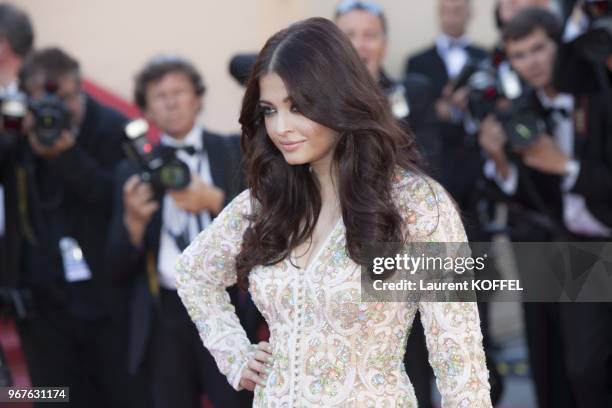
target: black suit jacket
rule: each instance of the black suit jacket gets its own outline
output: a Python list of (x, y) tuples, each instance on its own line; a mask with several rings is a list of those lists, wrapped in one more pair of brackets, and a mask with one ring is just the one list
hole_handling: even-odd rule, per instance
[[(450, 193), (464, 212), (469, 210), (474, 200), (476, 181), (481, 173), (482, 164), (480, 152), (476, 139), (473, 135), (466, 134), (463, 124), (455, 124), (439, 121), (438, 125), (440, 145), (437, 153), (432, 160), (431, 166), (433, 169), (432, 173)], [(407, 77), (412, 74), (417, 73), (425, 76), (430, 80), (436, 99), (440, 97), (449, 79), (445, 65), (435, 45), (423, 51), (408, 57), (406, 61), (405, 73)], [(479, 61), (487, 58), (488, 54), (484, 49), (473, 46), (469, 46), (465, 49), (472, 60)]]
[(440, 146), (438, 126), (435, 114), (434, 105), (436, 98), (429, 79), (423, 75), (416, 73), (411, 73), (401, 82), (392, 80), (384, 71), (380, 71), (378, 82), (384, 93), (387, 94), (394, 90), (397, 85), (402, 85), (404, 89), (404, 97), (409, 108), (409, 112), (407, 116), (403, 118), (399, 118), (401, 123), (414, 137), (422, 159), (421, 165), (428, 171), (434, 172), (430, 165), (439, 152)]
[[(4, 192), (4, 203), (3, 201), (5, 227), (3, 236), (0, 237), (0, 288), (16, 287), (18, 283), (19, 248), (21, 241), (17, 195), (17, 178), (16, 174), (17, 156), (17, 147), (13, 144), (7, 144), (0, 140), (0, 185), (2, 185)], [(3, 134), (0, 134), (0, 138), (7, 140)]]
[[(147, 275), (147, 256), (153, 256), (152, 261), (156, 268), (159, 248), (163, 208), (159, 209), (154, 215), (146, 230), (142, 245), (136, 248), (130, 241), (129, 235), (123, 221), (123, 185), (130, 176), (137, 173), (138, 169), (130, 162), (125, 160), (118, 167), (115, 176), (115, 193), (112, 224), (107, 247), (107, 254), (109, 273), (119, 280), (131, 282), (133, 288), (130, 309), (131, 320), (128, 365), (129, 372), (136, 372), (144, 359), (157, 302), (151, 287), (153, 283)], [(213, 184), (225, 191), (225, 205), (245, 188), (241, 167), (240, 139), (236, 136), (226, 137), (205, 131), (202, 136), (203, 144), (208, 156)]]

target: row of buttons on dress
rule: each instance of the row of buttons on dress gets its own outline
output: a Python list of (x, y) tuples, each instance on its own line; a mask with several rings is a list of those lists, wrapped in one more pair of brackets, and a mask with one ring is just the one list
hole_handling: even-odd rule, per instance
[(299, 368), (299, 363), (301, 356), (301, 349), (300, 351), (302, 332), (301, 328), (302, 326), (302, 311), (304, 306), (303, 302), (304, 298), (303, 296), (304, 286), (304, 269), (298, 269), (298, 282), (297, 291), (296, 314), (296, 338), (295, 343), (294, 366), (294, 385), (293, 406), (297, 408), (299, 380), (300, 375)]

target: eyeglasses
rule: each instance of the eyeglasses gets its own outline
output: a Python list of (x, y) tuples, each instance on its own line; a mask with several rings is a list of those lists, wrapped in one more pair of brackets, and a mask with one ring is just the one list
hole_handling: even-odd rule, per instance
[(347, 13), (354, 10), (364, 10), (369, 12), (377, 16), (382, 16), (383, 11), (380, 5), (373, 1), (349, 0), (342, 0), (336, 8), (336, 16), (338, 17)]

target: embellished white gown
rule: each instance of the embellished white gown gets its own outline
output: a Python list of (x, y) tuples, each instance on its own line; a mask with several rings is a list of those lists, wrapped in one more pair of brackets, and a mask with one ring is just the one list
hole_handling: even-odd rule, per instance
[[(256, 267), (250, 274), (250, 294), (269, 325), (274, 362), (265, 386), (255, 387), (254, 407), (417, 407), (416, 396), (402, 364), (406, 341), (416, 310), (420, 311), (429, 354), (444, 407), (491, 407), (488, 378), (476, 303), (360, 303), (360, 267), (349, 258), (345, 249), (345, 228), (339, 221), (306, 270), (293, 267), (287, 259), (269, 267)], [(248, 223), (243, 216), (251, 211), (249, 192), (245, 191), (233, 200), (207, 229), (203, 231), (185, 251), (178, 263), (178, 292), (198, 329), (204, 344), (214, 357), (220, 370), (235, 388), (239, 390), (240, 374), (254, 349), (241, 326), (225, 289), (236, 282), (235, 259)], [(465, 242), (466, 238), (463, 226), (453, 203), (444, 189), (434, 181), (408, 172), (396, 175), (393, 194), (412, 240), (422, 242)]]

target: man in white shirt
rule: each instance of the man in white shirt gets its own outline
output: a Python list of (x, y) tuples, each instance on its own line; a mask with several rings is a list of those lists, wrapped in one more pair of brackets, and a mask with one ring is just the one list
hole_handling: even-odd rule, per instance
[[(555, 15), (543, 9), (526, 9), (519, 13), (504, 26), (503, 39), (509, 62), (527, 84), (535, 90), (523, 96), (537, 110), (548, 113), (551, 125), (549, 130), (528, 147), (508, 149), (507, 136), (501, 123), (492, 114), (483, 121), (479, 141), (488, 158), (484, 173), (513, 201), (549, 220), (550, 230), (534, 224), (527, 229), (528, 234), (519, 239), (540, 240), (609, 241), (612, 235), (612, 132), (608, 118), (610, 111), (601, 95), (572, 95), (558, 92), (553, 83), (555, 60), (561, 35), (561, 26)], [(612, 406), (612, 374), (610, 370), (612, 358), (612, 309), (609, 303), (525, 303), (524, 308), (532, 371), (536, 385), (539, 407), (575, 406)], [(523, 271), (530, 274), (538, 271)]]
[[(136, 77), (135, 99), (147, 119), (162, 132), (159, 146), (154, 147), (153, 154), (169, 153), (185, 164), (191, 173), (191, 182), (184, 189), (174, 190), (141, 180), (140, 169), (127, 160), (119, 166), (116, 179), (116, 200), (108, 248), (110, 269), (116, 277), (135, 281), (132, 303), (130, 349), (128, 353), (128, 366), (132, 373), (149, 364), (151, 368), (153, 407), (198, 406), (204, 392), (215, 406), (232, 407), (250, 406), (250, 395), (245, 391), (238, 394), (219, 371), (212, 357), (202, 344), (196, 328), (176, 293), (175, 266), (178, 257), (185, 248), (244, 187), (240, 165), (239, 138), (217, 135), (206, 130), (196, 122), (202, 108), (205, 89), (200, 75), (190, 62), (176, 56), (163, 56), (151, 60)], [(251, 312), (254, 308), (250, 300), (234, 291), (232, 295), (241, 318), (241, 305)]]

